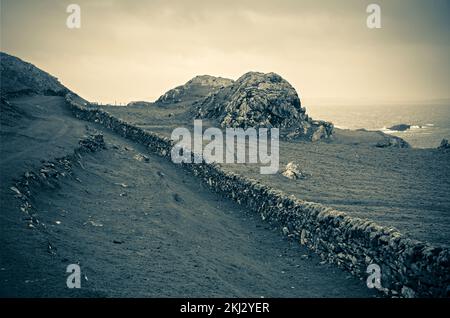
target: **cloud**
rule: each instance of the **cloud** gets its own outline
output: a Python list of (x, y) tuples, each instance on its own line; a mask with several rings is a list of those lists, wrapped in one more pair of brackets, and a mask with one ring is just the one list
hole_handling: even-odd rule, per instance
[(211, 74), (235, 78), (249, 70), (274, 71), (287, 78), (305, 98), (405, 99), (447, 97), (450, 72), (449, 1), (377, 1), (382, 7), (382, 30), (369, 30), (365, 24), (367, 14), (364, 9), (371, 1), (352, 0), (346, 1), (301, 1), (297, 0), (273, 1), (240, 0), (222, 1), (200, 0), (181, 1), (159, 0), (146, 1), (128, 0), (78, 0), (82, 10), (82, 29), (70, 30), (65, 27), (65, 3), (56, 0), (25, 1), (21, 0), (2, 0), (2, 49), (32, 62), (61, 78), (65, 84), (89, 99), (104, 101), (118, 100), (124, 102), (135, 99), (154, 99), (171, 87), (181, 84), (197, 74)]

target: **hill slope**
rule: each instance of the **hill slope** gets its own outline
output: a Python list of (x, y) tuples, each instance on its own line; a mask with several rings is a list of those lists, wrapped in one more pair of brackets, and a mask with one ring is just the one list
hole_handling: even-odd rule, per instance
[(68, 92), (68, 89), (59, 82), (57, 78), (38, 68), (33, 65), (18, 58), (2, 52), (0, 52), (0, 75), (1, 79), (0, 86), (2, 96), (12, 96), (31, 93), (45, 95), (57, 95), (62, 96)]
[(182, 102), (191, 101), (195, 101), (206, 97), (208, 94), (213, 93), (222, 88), (230, 85), (234, 82), (229, 79), (207, 75), (200, 75), (202, 76), (197, 76), (190, 80), (186, 83), (170, 90), (161, 96), (155, 103), (160, 104), (174, 104)]

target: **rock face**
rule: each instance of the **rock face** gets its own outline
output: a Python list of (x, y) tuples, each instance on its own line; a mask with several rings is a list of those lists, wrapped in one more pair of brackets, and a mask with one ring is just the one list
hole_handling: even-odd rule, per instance
[(274, 73), (267, 73), (249, 72), (240, 77), (236, 82), (208, 95), (199, 105), (196, 116), (200, 118), (214, 118), (218, 119), (222, 127), (238, 127), (247, 128), (270, 127), (285, 128), (280, 131), (282, 136), (290, 138), (302, 137), (313, 141), (330, 137), (334, 126), (329, 122), (315, 121), (308, 117), (305, 108), (301, 107), (300, 100), (294, 88), (280, 76)]
[(440, 150), (444, 152), (450, 152), (450, 145), (448, 140), (446, 139), (442, 139), (442, 140), (439, 147), (438, 146), (438, 150)]
[(13, 56), (0, 52), (1, 93), (4, 96), (16, 96), (26, 94), (59, 95), (64, 96), (69, 90), (62, 85), (58, 80), (58, 79), (43, 71), (33, 65)]
[(172, 104), (179, 103), (185, 101), (194, 101), (199, 99), (204, 98), (209, 94), (217, 91), (222, 88), (232, 84), (233, 80), (224, 78), (207, 75), (200, 75), (202, 76), (197, 76), (190, 80), (185, 84), (170, 90), (160, 97), (156, 102), (158, 104)]

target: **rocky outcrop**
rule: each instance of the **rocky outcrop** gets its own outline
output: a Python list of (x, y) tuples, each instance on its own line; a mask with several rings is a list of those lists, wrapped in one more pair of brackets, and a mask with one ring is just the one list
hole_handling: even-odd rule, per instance
[(329, 138), (333, 130), (333, 124), (326, 122), (312, 120), (306, 113), (306, 109), (301, 107), (301, 103), (296, 91), (289, 83), (280, 76), (274, 73), (267, 73), (249, 72), (240, 77), (237, 81), (207, 96), (198, 107), (196, 116), (200, 118), (214, 118), (218, 119), (222, 127), (240, 127), (245, 128), (252, 127), (256, 128), (263, 127), (269, 128), (274, 127), (281, 129), (280, 133), (281, 137), (294, 138), (301, 137), (312, 141)]
[(399, 125), (395, 125), (388, 128), (389, 130), (396, 131), (405, 131), (410, 129), (411, 127), (411, 125), (407, 124), (397, 124)]
[(213, 93), (222, 88), (230, 85), (234, 82), (230, 79), (229, 79), (207, 75), (203, 75), (201, 76), (197, 76), (190, 80), (185, 84), (170, 90), (160, 97), (155, 103), (158, 104), (174, 104), (186, 101), (187, 102), (191, 101), (195, 101), (206, 97), (208, 94)]
[(19, 96), (25, 94), (57, 95), (64, 96), (69, 90), (60, 83), (58, 79), (43, 71), (33, 65), (13, 56), (0, 52), (1, 93), (2, 96)]
[(450, 145), (448, 140), (446, 139), (442, 139), (442, 140), (439, 147), (438, 146), (438, 150), (445, 152), (450, 152)]

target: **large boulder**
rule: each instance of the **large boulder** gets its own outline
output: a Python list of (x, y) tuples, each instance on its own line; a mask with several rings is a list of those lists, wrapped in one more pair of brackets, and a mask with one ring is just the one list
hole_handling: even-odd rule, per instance
[(302, 179), (306, 178), (306, 176), (300, 169), (298, 165), (293, 162), (289, 162), (286, 166), (282, 172), (282, 175), (289, 179), (297, 180), (298, 179)]
[(378, 132), (381, 137), (382, 135), (383, 139), (384, 140), (379, 141), (375, 146), (379, 148), (410, 148), (410, 146), (406, 141), (399, 137), (385, 134), (381, 132)]
[(168, 91), (157, 99), (156, 104), (174, 104), (182, 102), (190, 102), (205, 98), (208, 94), (213, 93), (217, 91), (222, 88), (232, 84), (233, 80), (224, 78), (207, 75), (200, 75), (202, 76), (197, 76), (190, 80), (185, 84), (174, 88)]
[(289, 138), (305, 138), (312, 141), (329, 138), (333, 130), (333, 124), (326, 122), (312, 120), (306, 113), (306, 109), (301, 107), (301, 102), (295, 89), (285, 80), (280, 76), (274, 73), (249, 72), (240, 77), (237, 81), (210, 94), (198, 105), (196, 117), (201, 118), (214, 118), (218, 119), (222, 127), (240, 127), (245, 128), (252, 127), (256, 128), (263, 127), (269, 128), (274, 127), (280, 128), (281, 136)]

